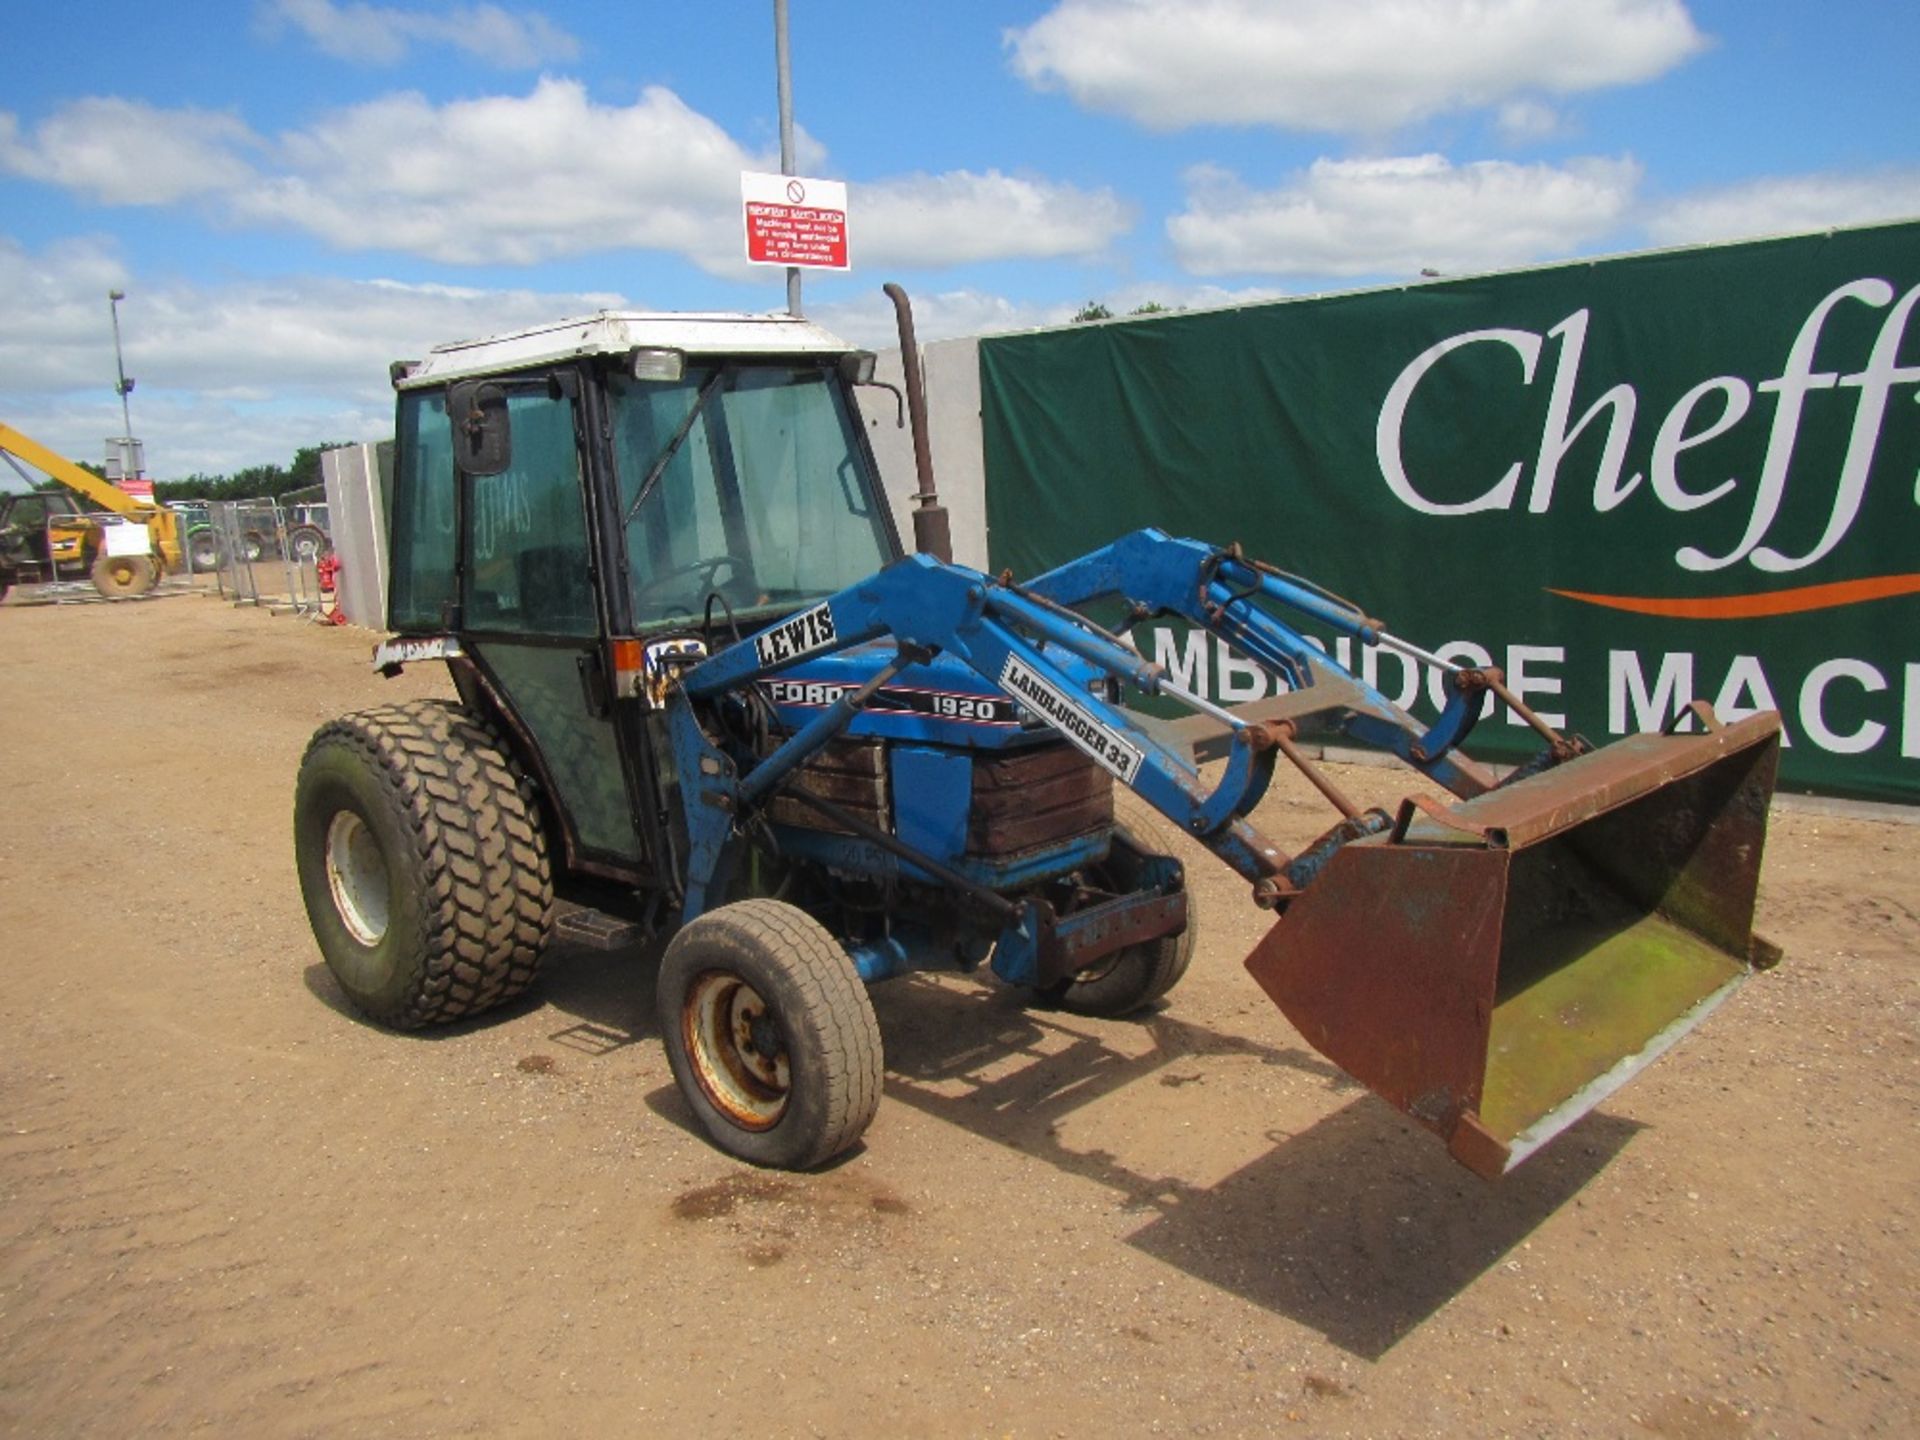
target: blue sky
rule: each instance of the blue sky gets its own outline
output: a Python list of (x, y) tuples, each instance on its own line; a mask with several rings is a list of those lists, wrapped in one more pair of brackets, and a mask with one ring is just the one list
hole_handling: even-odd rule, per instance
[[(849, 182), (854, 272), (806, 279), (807, 311), (857, 341), (888, 342), (883, 280), (909, 286), (924, 338), (1059, 323), (1086, 301), (1202, 306), (1681, 244), (1920, 215), (1920, 170), (1909, 98), (1920, 49), (1920, 5), (1861, 0), (1041, 0), (882, 5), (790, 0), (800, 170)], [(172, 6), (106, 1), (81, 7), (8, 5), (9, 83), (0, 96), (0, 419), (81, 460), (119, 429), (107, 291), (119, 287), (135, 430), (160, 478), (286, 459), (302, 443), (375, 437), (390, 426), (386, 363), (432, 344), (604, 306), (771, 309), (785, 304), (782, 274), (740, 261), (738, 171), (778, 167), (771, 2), (502, 4), (413, 0), (252, 0)]]

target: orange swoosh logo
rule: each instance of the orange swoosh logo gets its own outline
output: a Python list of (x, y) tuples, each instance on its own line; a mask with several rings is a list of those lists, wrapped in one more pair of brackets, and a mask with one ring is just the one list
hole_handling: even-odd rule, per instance
[(1904, 574), (1834, 582), (1758, 594), (1694, 598), (1630, 597), (1549, 588), (1549, 593), (1585, 603), (1638, 614), (1670, 618), (1716, 620), (1747, 619), (1801, 613), (1920, 593), (1920, 574)]

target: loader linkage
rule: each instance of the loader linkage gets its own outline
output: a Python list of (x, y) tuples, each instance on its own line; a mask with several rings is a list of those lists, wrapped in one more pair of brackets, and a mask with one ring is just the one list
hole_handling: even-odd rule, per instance
[[(1511, 1167), (1675, 1041), (1769, 954), (1750, 929), (1766, 798), (1771, 792), (1779, 725), (1771, 715), (1723, 728), (1707, 711), (1705, 734), (1640, 737), (1604, 752), (1555, 733), (1508, 691), (1498, 670), (1455, 666), (1395, 636), (1348, 601), (1239, 553), (1144, 529), (1024, 584), (914, 554), (796, 617), (684, 668), (667, 705), (677, 770), (687, 787), (689, 853), (681, 923), (695, 919), (727, 891), (753, 813), (907, 667), (962, 663), (1061, 735), (1250, 883), (1254, 902), (1282, 916), (1247, 964), (1312, 1043), (1450, 1142), (1457, 1159), (1488, 1175)], [(1186, 921), (1183, 895), (1149, 890), (1060, 917), (1042, 900), (1003, 902), (991, 968), (1008, 983), (1045, 987), (1076, 971), (1083, 951), (1178, 930)], [(873, 646), (879, 668), (763, 755), (715, 743), (701, 711), (801, 663)], [(1230, 711), (1192, 693), (1080, 609), (1118, 601), (1128, 623), (1173, 616), (1225, 641), (1281, 684), (1278, 697)], [(1265, 607), (1362, 644), (1387, 646), (1444, 672), (1448, 699), (1439, 719), (1424, 728)], [(1411, 796), (1393, 814), (1357, 808), (1299, 746), (1304, 737), (1328, 737), (1387, 751), (1457, 797), (1454, 807)], [(1330, 829), (1296, 856), (1285, 853), (1248, 821), (1284, 758), (1340, 812)], [(1543, 751), (1505, 781), (1459, 751), (1491, 694), (1542, 735)], [(1190, 721), (1159, 723), (1117, 704), (1121, 686), (1186, 705)], [(1625, 1006), (1626, 1027), (1582, 1046), (1552, 1032), (1592, 1028), (1601, 1009)], [(937, 861), (891, 841), (903, 860), (934, 879), (965, 884)], [(870, 980), (908, 967), (895, 955), (854, 954)], [(1534, 1033), (1501, 1032), (1505, 1011), (1523, 1012)], [(1701, 899), (1696, 861), (1710, 856), (1712, 893)], [(1307, 905), (1324, 876), (1340, 898)], [(1531, 831), (1498, 820), (1512, 810), (1534, 816)], [(1198, 767), (1204, 757), (1225, 760), (1211, 785)], [(1446, 1017), (1447, 1030), (1416, 1019), (1424, 1007)], [(1650, 931), (1665, 965), (1632, 939)], [(1572, 983), (1583, 962), (1602, 979)]]

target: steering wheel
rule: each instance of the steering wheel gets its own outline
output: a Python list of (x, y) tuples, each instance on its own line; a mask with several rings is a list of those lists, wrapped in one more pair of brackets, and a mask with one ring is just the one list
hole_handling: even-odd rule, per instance
[[(752, 562), (745, 557), (730, 553), (724, 554), (703, 558), (670, 570), (647, 581), (636, 590), (634, 600), (636, 610), (644, 608), (655, 592), (663, 591), (690, 576), (698, 576), (699, 580), (692, 597), (696, 605), (719, 586), (715, 584), (722, 569), (730, 570), (729, 584), (744, 580), (751, 589), (753, 573)], [(686, 610), (684, 605), (667, 604), (661, 607), (663, 611)]]

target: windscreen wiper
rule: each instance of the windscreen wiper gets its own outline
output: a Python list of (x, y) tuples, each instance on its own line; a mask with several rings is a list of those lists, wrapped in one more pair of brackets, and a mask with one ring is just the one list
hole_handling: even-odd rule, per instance
[(693, 405), (649, 470), (634, 501), (626, 513), (623, 524), (630, 524), (640, 508), (652, 492), (688, 437), (694, 425), (702, 414), (711, 396), (734, 368), (729, 366), (715, 372), (701, 388)]

